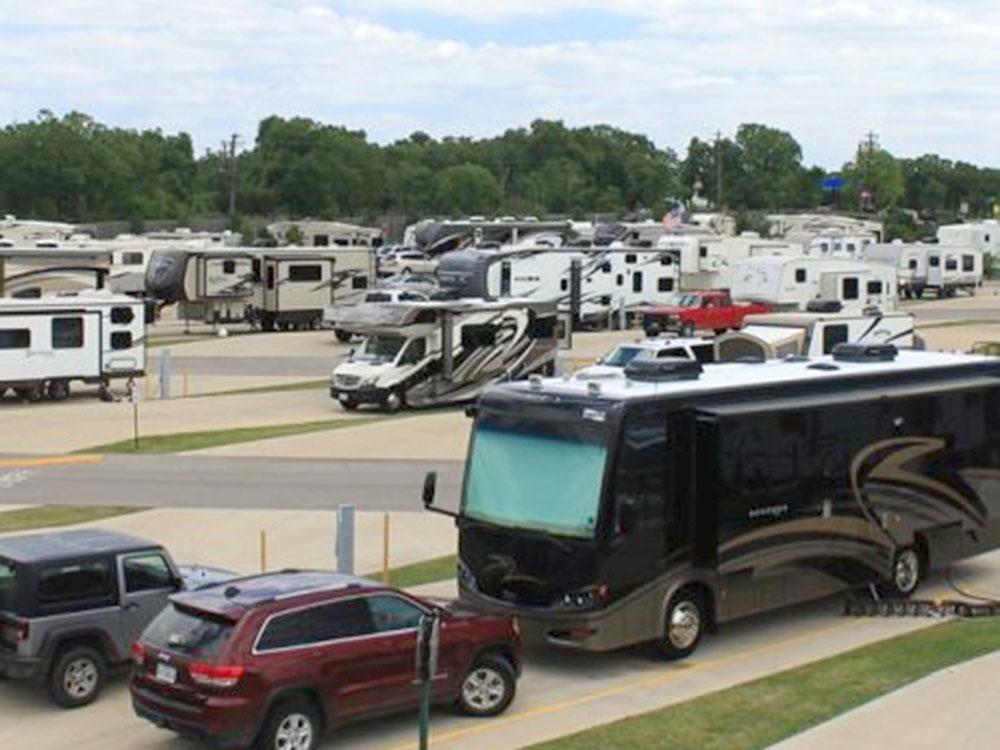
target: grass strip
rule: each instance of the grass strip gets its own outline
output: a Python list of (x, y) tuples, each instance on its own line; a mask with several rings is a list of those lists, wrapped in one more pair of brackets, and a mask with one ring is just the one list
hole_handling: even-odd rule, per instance
[(132, 439), (80, 449), (77, 453), (127, 454), (164, 454), (198, 450), (221, 446), (295, 435), (359, 426), (379, 421), (385, 417), (378, 416), (268, 425), (263, 426), (145, 436), (140, 437), (137, 445)]
[(883, 641), (813, 663), (667, 707), (532, 746), (536, 750), (594, 750), (615, 747), (660, 748), (674, 750), (750, 750), (771, 745), (941, 669), (993, 652), (1000, 647), (1000, 618), (951, 621), (918, 632)]
[(23, 531), (34, 529), (74, 525), (138, 512), (145, 509), (128, 506), (80, 506), (47, 505), (28, 508), (0, 511), (0, 533)]
[[(390, 569), (390, 585), (400, 588), (408, 588), (455, 578), (457, 561), (456, 555), (452, 554)], [(367, 578), (379, 581), (382, 579), (382, 571), (376, 571), (366, 574)]]
[(328, 378), (320, 380), (313, 380), (267, 386), (259, 386), (194, 394), (189, 398), (199, 398), (223, 396), (300, 391), (307, 390), (316, 390), (329, 388), (330, 382)]

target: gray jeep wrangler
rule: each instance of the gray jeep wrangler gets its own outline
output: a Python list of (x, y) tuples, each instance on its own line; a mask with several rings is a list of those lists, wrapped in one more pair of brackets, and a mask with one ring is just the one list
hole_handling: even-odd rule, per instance
[(170, 593), (230, 578), (233, 574), (209, 568), (178, 568), (164, 548), (152, 542), (122, 534), (98, 530), (73, 530), (0, 538), (0, 677), (35, 681), (46, 685), (50, 696), (58, 705), (69, 708), (86, 705), (97, 698), (109, 672), (128, 665), (132, 644), (164, 606)]

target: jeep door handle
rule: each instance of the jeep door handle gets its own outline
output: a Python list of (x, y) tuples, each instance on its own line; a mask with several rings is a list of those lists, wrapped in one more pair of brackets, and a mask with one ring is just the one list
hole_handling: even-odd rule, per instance
[(133, 610), (139, 608), (139, 604), (135, 602), (129, 602), (122, 605), (122, 609), (127, 610)]

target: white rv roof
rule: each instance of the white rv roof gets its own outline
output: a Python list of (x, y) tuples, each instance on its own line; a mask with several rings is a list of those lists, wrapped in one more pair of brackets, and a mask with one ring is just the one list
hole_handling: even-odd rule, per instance
[(14, 311), (56, 307), (75, 308), (91, 305), (129, 305), (142, 304), (142, 301), (132, 296), (116, 294), (106, 290), (86, 290), (81, 292), (43, 295), (39, 297), (27, 298), (20, 298), (8, 297), (0, 298), (0, 307), (8, 311)]
[(831, 322), (851, 320), (869, 320), (873, 321), (884, 318), (912, 318), (912, 313), (892, 311), (873, 315), (855, 315), (840, 313), (820, 313), (800, 312), (768, 313), (749, 315), (744, 317), (744, 327), (759, 326), (809, 327), (819, 322), (831, 321)]
[[(542, 381), (540, 393), (578, 397), (596, 397), (611, 401), (626, 401), (657, 395), (693, 395), (733, 389), (746, 386), (762, 386), (772, 384), (793, 384), (878, 374), (889, 374), (930, 369), (940, 369), (976, 363), (993, 363), (997, 368), (993, 371), (1000, 374), (1000, 360), (984, 356), (908, 350), (900, 350), (895, 360), (890, 362), (869, 362), (859, 363), (834, 360), (831, 355), (807, 360), (772, 360), (756, 363), (722, 363), (706, 364), (699, 379), (662, 382), (636, 381), (625, 379), (596, 383), (562, 378), (550, 378)], [(538, 387), (524, 381), (500, 386), (504, 388), (524, 392)], [(836, 369), (816, 369), (812, 364), (836, 365)]]

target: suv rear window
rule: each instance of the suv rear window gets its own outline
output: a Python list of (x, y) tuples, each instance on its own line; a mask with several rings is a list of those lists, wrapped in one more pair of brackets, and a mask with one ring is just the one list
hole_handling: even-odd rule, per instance
[(214, 657), (219, 655), (228, 641), (234, 629), (234, 623), (194, 611), (178, 609), (176, 605), (170, 604), (149, 625), (143, 635), (143, 641), (155, 648), (186, 654), (195, 657)]
[(374, 632), (372, 617), (364, 599), (356, 598), (307, 608), (271, 617), (266, 623), (254, 648), (257, 653), (327, 642), (338, 639), (367, 635)]
[(16, 613), (15, 598), (16, 600), (17, 574), (17, 569), (14, 563), (8, 560), (0, 559), (0, 611), (6, 611)]

